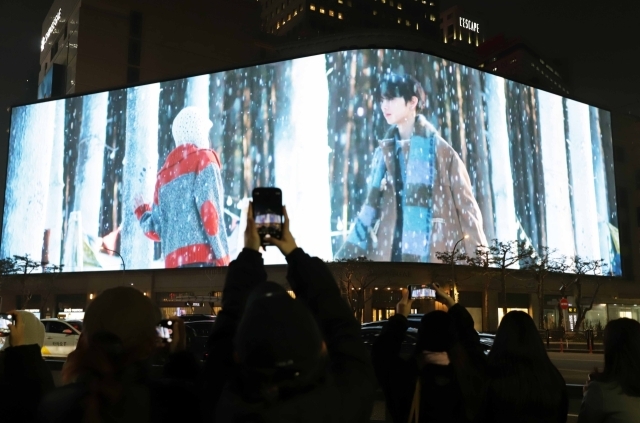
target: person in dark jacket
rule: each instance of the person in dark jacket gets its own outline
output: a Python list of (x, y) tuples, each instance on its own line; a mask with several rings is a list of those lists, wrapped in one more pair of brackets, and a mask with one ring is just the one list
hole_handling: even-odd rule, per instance
[(578, 423), (628, 423), (640, 421), (640, 323), (626, 317), (608, 322), (604, 334), (605, 364), (603, 373), (596, 372), (590, 376), (590, 380), (585, 387), (583, 401), (578, 419)]
[(281, 240), (267, 238), (267, 242), (278, 247), (288, 262), (287, 278), (295, 294), (295, 299), (291, 298), (282, 287), (272, 282), (268, 282), (260, 251), (260, 239), (253, 220), (250, 205), (245, 236), (245, 248), (230, 265), (223, 293), (222, 306), (209, 341), (210, 349), (205, 369), (211, 383), (209, 387), (209, 397), (213, 405), (219, 400), (215, 414), (217, 422), (368, 422), (371, 414), (375, 381), (369, 357), (360, 335), (360, 328), (351, 311), (341, 296), (335, 280), (327, 267), (320, 259), (311, 257), (298, 247), (289, 230), (289, 219), (285, 212), (285, 221)]
[(398, 356), (408, 324), (407, 317), (411, 308), (411, 302), (408, 298), (408, 291), (403, 290), (403, 297), (396, 307), (396, 314), (391, 317), (373, 346), (372, 353), (374, 366), (378, 380), (385, 394), (388, 409), (395, 423), (420, 422), (475, 422), (480, 409), (483, 387), (484, 357), (478, 334), (474, 329), (473, 320), (465, 308), (458, 304), (441, 289), (433, 284), (439, 300), (449, 307), (449, 312), (437, 311), (426, 314), (421, 321), (415, 355), (407, 361)]
[(118, 287), (103, 291), (89, 306), (85, 316), (83, 332), (77, 348), (69, 357), (63, 369), (63, 379), (67, 384), (46, 396), (42, 402), (38, 413), (40, 422), (55, 423), (106, 422), (174, 422), (184, 418), (184, 408), (188, 406), (190, 422), (202, 422), (202, 409), (197, 382), (199, 370), (195, 359), (184, 350), (183, 331), (175, 329), (170, 354), (164, 354), (167, 362), (163, 374), (156, 375), (152, 374), (151, 362), (161, 342), (155, 329), (161, 318), (160, 312), (150, 299), (137, 290), (129, 287)]
[(565, 380), (549, 358), (534, 322), (528, 314), (520, 311), (511, 311), (505, 315), (501, 322), (488, 358), (488, 381), (485, 405), (484, 421), (494, 423), (520, 422), (525, 423), (563, 423), (567, 421), (568, 405), (568, 395)]
[(0, 413), (0, 421), (20, 423), (21, 422), (35, 422), (37, 407), (44, 395), (54, 389), (54, 383), (51, 373), (41, 355), (41, 349), (44, 342), (45, 332), (44, 326), (33, 313), (23, 311), (13, 311), (9, 313), (15, 316), (15, 326), (10, 326), (10, 334), (8, 338), (8, 344), (0, 353), (0, 390), (2, 394), (2, 407)]

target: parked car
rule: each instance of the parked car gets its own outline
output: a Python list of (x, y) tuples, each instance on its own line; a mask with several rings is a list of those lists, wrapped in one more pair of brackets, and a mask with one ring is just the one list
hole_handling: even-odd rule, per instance
[[(374, 322), (379, 324), (378, 325), (372, 324), (366, 324), (361, 327), (361, 335), (366, 348), (370, 353), (373, 344), (382, 331), (383, 325), (386, 321)], [(413, 354), (417, 340), (417, 329), (410, 327), (407, 331), (401, 347), (400, 354), (401, 357), (407, 359)]]
[(198, 359), (203, 360), (206, 358), (207, 348), (207, 343), (215, 322), (215, 319), (211, 320), (193, 321), (186, 321), (185, 325), (187, 336), (187, 350), (191, 351)]
[(184, 321), (184, 322), (201, 321), (215, 321), (216, 317), (216, 316), (212, 315), (200, 314), (186, 314), (178, 317)]
[(45, 337), (44, 344), (42, 348), (42, 353), (43, 357), (60, 358), (66, 358), (68, 354), (75, 350), (79, 339), (82, 327), (82, 322), (76, 321), (69, 322), (57, 319), (43, 319), (41, 320), (45, 327)]
[[(380, 334), (382, 327), (386, 324), (387, 320), (380, 320), (380, 321), (365, 323), (361, 325), (362, 331), (361, 333), (366, 344), (368, 342), (373, 343), (373, 339)], [(423, 314), (412, 314), (408, 316), (409, 329), (406, 334), (412, 333), (417, 338), (418, 331)], [(495, 336), (494, 334), (482, 333), (479, 332), (480, 342), (484, 349), (484, 353), (488, 354), (493, 344)], [(404, 340), (401, 355), (404, 354), (405, 345), (408, 341)], [(371, 347), (367, 345), (369, 349)]]

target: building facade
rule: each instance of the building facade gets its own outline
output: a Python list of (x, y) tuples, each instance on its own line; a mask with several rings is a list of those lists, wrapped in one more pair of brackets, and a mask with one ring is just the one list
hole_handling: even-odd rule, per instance
[(437, 37), (438, 32), (437, 17), (439, 9), (439, 0), (300, 0), (296, 1), (288, 0), (259, 0), (262, 8), (261, 17), (261, 28), (263, 32), (277, 36), (287, 36), (297, 39), (332, 33), (337, 31), (358, 29), (399, 28), (431, 38)]
[[(199, 3), (190, 0), (178, 6), (171, 2), (108, 0), (56, 0), (43, 24), (40, 79), (40, 99), (96, 91), (265, 62), (350, 48), (397, 47), (421, 51), (473, 66), (541, 88), (566, 95), (569, 91), (558, 70), (520, 43), (499, 42), (482, 45), (486, 25), (458, 8), (443, 12), (438, 20), (439, 2), (426, 0), (304, 0), (298, 1), (272, 0)], [(93, 299), (106, 289), (116, 286), (133, 286), (157, 301), (166, 316), (183, 313), (211, 313), (219, 309), (226, 268), (73, 273), (9, 278), (2, 286), (2, 309), (21, 308), (32, 310), (43, 318), (83, 312)], [(614, 115), (613, 122), (621, 245), (624, 276), (600, 290), (589, 319), (602, 322), (617, 317), (639, 318), (640, 290), (635, 278), (640, 246), (640, 174), (631, 158), (640, 154), (634, 142), (640, 129), (636, 121)], [(378, 276), (387, 275), (369, 287), (363, 307), (363, 321), (386, 319), (393, 314), (402, 288), (410, 284), (438, 281), (447, 286), (447, 274), (441, 265), (374, 263), (371, 268)], [(488, 294), (488, 320), (484, 323), (491, 331), (497, 327), (502, 308), (526, 310), (536, 319), (542, 312), (550, 328), (558, 324), (559, 279), (561, 275), (550, 280), (542, 310), (531, 284), (512, 284), (504, 305), (496, 288)], [(459, 301), (471, 311), (478, 328), (483, 327), (483, 281), (474, 276), (459, 286)], [(268, 269), (270, 279), (286, 285), (286, 267), (273, 266)], [(416, 311), (427, 311), (436, 307), (432, 302), (416, 303)], [(590, 284), (582, 301), (589, 301), (594, 292)], [(339, 265), (331, 265), (338, 280), (342, 271)], [(210, 16), (215, 16), (219, 25), (211, 25)], [(574, 304), (576, 299), (569, 294), (569, 303)], [(260, 30), (269, 36), (256, 36)], [(569, 311), (566, 324), (572, 324)], [(637, 221), (630, 210), (637, 211)]]
[(97, 91), (139, 83), (156, 81), (230, 67), (258, 60), (266, 55), (265, 48), (255, 39), (259, 26), (259, 9), (255, 3), (247, 0), (201, 2), (193, 0), (179, 2), (140, 0), (55, 0), (43, 23), (40, 56), (39, 99), (78, 93)]
[(508, 79), (514, 80), (567, 97), (570, 93), (567, 81), (561, 75), (556, 64), (551, 63), (539, 55), (520, 38), (508, 39), (503, 36), (497, 36), (480, 45), (478, 49), (479, 62), (478, 67), (486, 71), (494, 73)]

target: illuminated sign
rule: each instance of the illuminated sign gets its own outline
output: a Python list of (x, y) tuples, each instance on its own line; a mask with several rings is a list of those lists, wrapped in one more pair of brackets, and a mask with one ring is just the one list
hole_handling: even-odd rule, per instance
[(45, 35), (42, 39), (41, 44), (41, 51), (43, 51), (46, 43), (55, 28), (61, 17), (61, 10), (60, 8), (58, 12), (56, 15), (53, 20), (51, 25)]
[[(449, 251), (458, 239), (467, 255), (494, 239), (504, 242), (525, 238), (537, 251), (550, 247), (562, 255), (602, 260), (615, 275), (621, 274), (616, 210), (614, 168), (608, 111), (425, 54), (402, 50), (365, 49), (342, 51), (128, 88), (14, 107), (12, 113), (0, 257), (47, 252), (50, 263), (64, 264), (64, 271), (121, 271), (121, 263), (91, 239), (120, 239), (120, 253), (128, 269), (223, 267), (236, 258), (244, 247), (242, 223), (247, 219), (250, 192), (257, 186), (278, 186), (292, 218), (291, 230), (308, 253), (327, 261), (368, 257), (371, 261), (439, 263), (438, 252)], [(159, 293), (158, 303), (183, 307), (188, 302), (219, 304), (220, 298), (186, 292)], [(405, 111), (396, 109), (392, 100), (401, 91), (422, 98), (424, 87), (429, 87), (429, 102)], [(398, 202), (390, 183), (396, 173), (409, 191)], [(282, 254), (264, 254), (265, 264), (286, 264)], [(451, 97), (473, 106), (448, 113)], [(104, 154), (105, 134), (117, 134), (109, 148), (111, 156)], [(406, 118), (415, 122), (405, 136), (399, 132)], [(363, 78), (353, 87), (352, 67)], [(104, 233), (102, 222), (114, 222), (111, 233)], [(224, 110), (224, 120), (216, 105), (237, 105)], [(207, 270), (208, 278), (218, 278), (217, 271)], [(465, 126), (465, 134), (449, 130)], [(42, 241), (46, 229), (50, 241)], [(353, 113), (345, 108), (354, 103)]]
[(474, 32), (479, 33), (480, 31), (479, 27), (479, 23), (474, 22), (468, 19), (460, 17), (459, 20), (459, 24), (461, 28), (467, 29)]

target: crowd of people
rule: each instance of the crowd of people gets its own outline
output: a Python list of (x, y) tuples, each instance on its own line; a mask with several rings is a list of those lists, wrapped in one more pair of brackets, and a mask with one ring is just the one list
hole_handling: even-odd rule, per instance
[[(134, 288), (120, 287), (106, 290), (93, 301), (86, 312), (83, 331), (77, 348), (68, 358), (62, 370), (63, 386), (57, 388), (40, 353), (45, 334), (43, 325), (32, 313), (18, 311), (9, 338), (10, 346), (0, 353), (0, 422), (90, 423), (105, 422), (369, 422), (378, 385), (384, 392), (387, 408), (394, 423), (499, 422), (547, 423), (566, 422), (569, 402), (565, 380), (550, 360), (531, 316), (518, 310), (507, 313), (501, 321), (491, 352), (485, 357), (470, 313), (436, 285), (437, 299), (449, 310), (428, 312), (421, 320), (415, 352), (408, 360), (399, 356), (412, 304), (406, 291), (369, 353), (361, 340), (360, 327), (324, 261), (308, 256), (293, 240), (286, 211), (281, 239), (264, 239), (282, 252), (288, 263), (287, 279), (296, 296), (294, 300), (281, 285), (268, 281), (260, 250), (262, 241), (249, 211), (243, 252), (229, 266), (219, 314), (210, 337), (206, 362), (202, 364), (186, 350), (186, 335), (182, 321), (174, 320), (173, 343), (161, 343), (155, 329), (161, 318), (158, 306)], [(640, 323), (630, 319), (612, 320), (605, 329), (604, 371), (590, 374), (578, 419), (580, 423), (640, 422)]]

